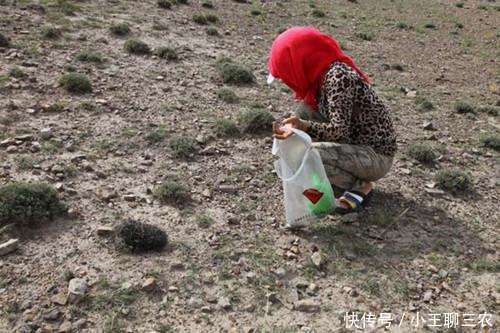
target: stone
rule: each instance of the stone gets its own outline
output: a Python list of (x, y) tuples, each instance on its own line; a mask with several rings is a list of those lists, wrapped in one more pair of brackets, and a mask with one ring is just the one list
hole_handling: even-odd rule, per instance
[(433, 295), (432, 290), (428, 290), (424, 293), (423, 297), (423, 301), (426, 302), (430, 302), (431, 298), (432, 300)]
[(107, 237), (113, 235), (115, 231), (113, 226), (99, 226), (96, 231), (99, 236)]
[(123, 199), (128, 202), (132, 202), (136, 201), (137, 197), (134, 195), (125, 195), (124, 194)]
[(68, 302), (73, 304), (76, 303), (80, 302), (85, 297), (88, 287), (87, 283), (85, 280), (78, 278), (74, 278), (69, 281), (68, 292), (68, 296), (67, 298)]
[(247, 282), (251, 283), (251, 282), (255, 281), (256, 277), (256, 273), (252, 272), (248, 272), (245, 276)]
[(178, 288), (174, 286), (170, 286), (168, 289), (169, 292), (176, 292), (180, 290)]
[(170, 265), (171, 270), (182, 270), (186, 267), (184, 267), (184, 263), (181, 261), (174, 261), (173, 263), (172, 261), (171, 267)]
[(12, 145), (16, 145), (16, 140), (12, 139), (13, 138), (9, 138), (7, 139), (6, 139), (2, 141), (0, 141), (0, 147), (7, 147)]
[(25, 135), (16, 136), (15, 139), (21, 141), (29, 141), (33, 140), (33, 135), (31, 134), (23, 134)]
[(64, 321), (59, 327), (59, 333), (68, 333), (72, 332), (72, 326), (71, 322), (67, 321)]
[(19, 243), (18, 239), (11, 239), (6, 242), (0, 244), (0, 256), (2, 256), (10, 253), (16, 250), (17, 250)]
[(200, 310), (202, 311), (200, 312), (207, 313), (211, 313), (213, 311), (211, 307), (209, 306), (202, 306)]
[(50, 128), (42, 128), (40, 132), (40, 137), (44, 140), (45, 140), (49, 139), (53, 137), (53, 130)]
[(323, 259), (321, 254), (318, 250), (318, 252), (314, 252), (311, 256), (311, 260), (314, 265), (319, 268), (323, 263)]
[(236, 186), (228, 185), (220, 185), (217, 187), (218, 191), (225, 193), (231, 193), (233, 194), (238, 192), (238, 188)]
[(231, 308), (231, 304), (229, 298), (225, 297), (221, 297), (218, 301), (218, 306), (222, 308), (223, 309), (229, 309)]
[(317, 302), (311, 299), (305, 299), (295, 302), (293, 308), (297, 311), (312, 313), (315, 313), (320, 311), (320, 304)]
[(423, 129), (426, 130), (431, 130), (429, 131), (435, 130), (433, 123), (429, 121), (425, 121), (422, 126)]
[(66, 305), (67, 301), (67, 296), (64, 294), (60, 293), (51, 297), (51, 302), (57, 305), (61, 305), (62, 306)]
[(54, 309), (43, 315), (43, 319), (46, 321), (56, 321), (61, 317), (62, 313), (59, 309)]
[(157, 284), (156, 279), (152, 277), (148, 277), (143, 283), (142, 286), (142, 290), (149, 292), (153, 291), (156, 288)]
[(116, 191), (99, 188), (96, 193), (99, 198), (103, 201), (105, 202), (109, 202), (110, 201), (118, 196), (116, 192)]
[(9, 146), (8, 148), (7, 146), (6, 152), (9, 153), (16, 153), (18, 150), (17, 146)]

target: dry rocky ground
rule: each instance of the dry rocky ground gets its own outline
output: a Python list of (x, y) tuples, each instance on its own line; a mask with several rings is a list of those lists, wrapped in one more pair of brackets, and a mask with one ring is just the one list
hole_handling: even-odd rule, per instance
[[(480, 328), (430, 328), (425, 324), (417, 328), (410, 318), (435, 313), (493, 313), (492, 323), (498, 327), (499, 286), (498, 227), (499, 68), (500, 5), (497, 1), (455, 0), (334, 0), (245, 1), (215, 0), (161, 1), (97, 0), (0, 0), (0, 186), (21, 181), (50, 183), (69, 208), (67, 216), (31, 226), (23, 224), (1, 231), (0, 241), (19, 238), (19, 249), (0, 257), (0, 332), (324, 332), (345, 331), (344, 313), (393, 313), (392, 331), (476, 331)], [(291, 25), (313, 25), (336, 36), (373, 79), (375, 88), (393, 109), (400, 145), (393, 170), (379, 185), (373, 201), (364, 212), (347, 218), (329, 217), (306, 230), (295, 233), (281, 229), (284, 222), (281, 185), (273, 171), (267, 114), (278, 118), (295, 107), (291, 93), (281, 85), (266, 86), (266, 53), (276, 33)], [(132, 253), (116, 246), (111, 230), (130, 218), (164, 229), (170, 239), (167, 247), (159, 252)], [(226, 66), (215, 65), (222, 56), (233, 60), (239, 77), (221, 77)], [(460, 170), (460, 182), (449, 185), (450, 170)], [(256, 81), (249, 84), (233, 84), (240, 79)], [(242, 63), (255, 77), (238, 68)], [(86, 77), (61, 76), (76, 72)]]

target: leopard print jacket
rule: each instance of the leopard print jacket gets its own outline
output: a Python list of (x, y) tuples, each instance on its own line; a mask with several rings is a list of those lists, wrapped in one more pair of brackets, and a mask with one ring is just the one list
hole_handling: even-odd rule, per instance
[(326, 73), (318, 93), (318, 113), (326, 122), (314, 121), (306, 121), (309, 125), (308, 132), (315, 140), (370, 146), (378, 153), (387, 156), (393, 157), (397, 149), (396, 142), (396, 135), (390, 115), (390, 110), (378, 97), (373, 89), (361, 79), (359, 75), (344, 63), (334, 61)]

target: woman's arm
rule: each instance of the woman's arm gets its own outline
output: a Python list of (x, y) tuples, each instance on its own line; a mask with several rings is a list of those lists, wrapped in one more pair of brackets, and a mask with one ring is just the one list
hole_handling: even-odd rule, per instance
[(301, 121), (307, 132), (314, 138), (321, 141), (340, 142), (348, 138), (350, 130), (351, 117), (353, 110), (354, 100), (355, 80), (353, 76), (341, 70), (335, 70), (328, 74), (322, 89), (326, 99), (325, 112), (331, 120), (325, 123), (312, 121)]

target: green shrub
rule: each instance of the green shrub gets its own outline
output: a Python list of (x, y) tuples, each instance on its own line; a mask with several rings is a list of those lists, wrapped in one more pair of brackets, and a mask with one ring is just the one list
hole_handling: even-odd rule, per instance
[(130, 27), (127, 23), (123, 22), (124, 23), (117, 23), (112, 25), (109, 29), (111, 33), (117, 36), (125, 36), (129, 35), (131, 31)]
[(236, 103), (240, 100), (239, 99), (235, 92), (229, 88), (223, 87), (218, 90), (217, 93), (218, 98), (225, 102), (231, 104)]
[(494, 117), (498, 116), (499, 111), (498, 113), (499, 108), (494, 106), (482, 106), (477, 109), (478, 112), (485, 113), (491, 116), (495, 116)]
[(374, 38), (375, 37), (373, 32), (365, 31), (361, 32), (356, 33), (356, 36), (361, 39), (367, 41), (372, 41)]
[(311, 15), (317, 18), (322, 18), (326, 16), (324, 12), (321, 10), (317, 8), (314, 8), (312, 11)]
[(165, 126), (161, 125), (160, 126), (146, 135), (146, 140), (150, 142), (151, 143), (157, 143), (162, 141), (165, 139), (167, 131), (166, 130)]
[(438, 187), (448, 191), (455, 192), (466, 191), (472, 188), (472, 180), (470, 174), (467, 173), (460, 170), (442, 170), (437, 173), (435, 177), (435, 181)]
[(201, 214), (196, 217), (196, 222), (199, 227), (203, 228), (207, 228), (211, 226), (214, 222), (213, 218), (206, 214)]
[(422, 163), (426, 164), (434, 162), (437, 158), (438, 154), (434, 148), (427, 144), (410, 144), (407, 151), (408, 155), (418, 161)]
[(79, 61), (86, 62), (102, 63), (105, 61), (104, 57), (101, 53), (92, 51), (81, 51), (76, 55), (76, 59)]
[(155, 55), (156, 55), (161, 58), (166, 59), (170, 61), (174, 61), (179, 59), (177, 52), (174, 48), (170, 47), (159, 47), (159, 48), (155, 50)]
[(219, 36), (219, 34), (218, 30), (214, 27), (210, 26), (212, 27), (208, 27), (206, 30), (207, 35), (212, 36)]
[(142, 55), (146, 55), (151, 53), (151, 49), (150, 49), (149, 45), (142, 41), (137, 39), (129, 39), (124, 43), (124, 47), (125, 51), (131, 54)]
[(0, 47), (2, 47), (6, 48), (10, 46), (10, 44), (9, 40), (4, 34), (0, 33)]
[(460, 101), (455, 104), (455, 110), (456, 112), (461, 114), (468, 113), (475, 113), (475, 110), (473, 106), (466, 102)]
[(428, 29), (435, 29), (438, 27), (432, 22), (428, 22), (424, 24), (424, 27)]
[(480, 141), (483, 146), (486, 147), (493, 149), (496, 151), (500, 151), (500, 136), (497, 134), (484, 134), (480, 137)]
[(47, 184), (41, 183), (32, 183), (14, 182), (0, 187), (0, 224), (9, 223), (29, 224), (34, 225), (46, 220), (50, 220), (65, 213), (66, 209), (65, 205), (59, 201), (56, 190)]
[(187, 158), (196, 151), (196, 143), (194, 139), (188, 137), (182, 136), (176, 136), (170, 139), (169, 145), (173, 153), (174, 157), (181, 158)]
[(217, 119), (215, 126), (215, 133), (219, 136), (236, 136), (239, 134), (239, 130), (235, 122), (229, 119)]
[(408, 24), (405, 22), (400, 21), (396, 23), (396, 27), (400, 29), (406, 29), (408, 28)]
[(61, 34), (60, 30), (52, 26), (44, 26), (41, 31), (43, 37), (47, 39), (56, 39), (60, 37), (61, 35)]
[(210, 14), (205, 14), (205, 17), (208, 22), (213, 23), (217, 23), (219, 21), (218, 17), (214, 14), (208, 13)]
[(458, 8), (463, 8), (464, 6), (464, 2), (459, 2), (454, 5)]
[(75, 14), (76, 12), (80, 10), (80, 8), (76, 5), (67, 0), (57, 0), (57, 6), (59, 10), (60, 11), (64, 14), (70, 16), (76, 15)]
[(117, 229), (117, 234), (120, 240), (120, 244), (135, 252), (154, 251), (158, 251), (164, 248), (168, 242), (168, 238), (166, 233), (158, 227), (144, 223), (132, 220), (128, 220), (121, 224)]
[(258, 16), (262, 14), (260, 10), (258, 9), (252, 9), (250, 13), (251, 13), (252, 16)]
[(268, 131), (272, 128), (272, 124), (275, 120), (273, 116), (266, 110), (259, 108), (252, 108), (244, 111), (240, 114), (238, 120), (241, 126), (244, 133), (256, 133), (264, 131)]
[(433, 103), (424, 97), (418, 96), (415, 100), (416, 106), (417, 104), (417, 109), (421, 111), (429, 111), (433, 109), (434, 109), (434, 107)]
[(168, 0), (158, 0), (157, 3), (158, 7), (165, 9), (171, 9), (172, 5), (172, 2)]
[(202, 0), (201, 6), (205, 8), (211, 9), (215, 7), (214, 6), (213, 3), (209, 0), (204, 0), (203, 2)]
[(13, 66), (9, 71), (9, 76), (11, 77), (18, 78), (18, 79), (22, 78), (26, 76), (25, 72), (20, 68), (17, 66)]
[(250, 84), (255, 82), (255, 78), (251, 71), (244, 67), (240, 65), (235, 63), (230, 59), (225, 56), (217, 61), (216, 66), (222, 77), (224, 83), (233, 84)]
[(153, 191), (153, 197), (162, 203), (178, 205), (182, 205), (190, 200), (190, 194), (188, 188), (183, 185), (177, 180), (169, 180), (162, 184), (157, 186)]
[(208, 24), (208, 21), (205, 15), (200, 13), (195, 13), (192, 18), (194, 22), (201, 25), (205, 25)]
[(71, 93), (83, 94), (92, 92), (92, 86), (89, 80), (86, 75), (78, 73), (67, 73), (62, 76), (59, 81), (60, 85), (66, 90)]

